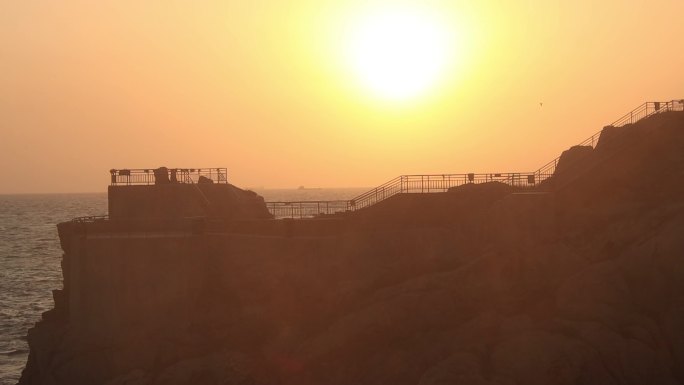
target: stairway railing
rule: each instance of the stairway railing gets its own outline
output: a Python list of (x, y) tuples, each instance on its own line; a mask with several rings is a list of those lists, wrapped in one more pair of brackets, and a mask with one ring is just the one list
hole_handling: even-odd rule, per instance
[[(275, 218), (302, 218), (348, 211), (354, 211), (371, 206), (398, 194), (409, 193), (420, 193), (445, 192), (450, 188), (468, 184), (476, 184), (496, 181), (518, 187), (533, 187), (549, 178), (555, 173), (560, 157), (558, 157), (533, 172), (514, 173), (460, 174), (401, 175), (348, 201), (309, 201), (287, 202), (266, 202), (268, 208)], [(644, 103), (613, 122), (608, 126), (619, 127), (634, 123), (659, 113), (671, 111), (684, 111), (684, 99), (665, 102), (648, 102)], [(600, 137), (601, 130), (577, 145), (595, 148)]]
[(473, 173), (459, 174), (404, 175), (395, 178), (350, 200), (322, 201), (266, 202), (267, 208), (275, 218), (304, 218), (325, 215), (329, 215), (342, 212), (354, 211), (371, 206), (398, 194), (445, 192), (450, 188), (470, 184), (479, 184), (489, 182), (498, 182), (520, 187), (531, 187), (537, 183), (534, 174), (529, 172), (521, 173), (493, 173), (477, 174)]
[(536, 183), (533, 173), (525, 172), (523, 173), (485, 173), (477, 174), (473, 173), (453, 174), (402, 175), (382, 185), (360, 195), (349, 201), (350, 210), (358, 210), (375, 204), (395, 195), (405, 193), (420, 193), (445, 192), (450, 188), (468, 184), (476, 184), (490, 182), (499, 182), (511, 185), (529, 187)]
[[(629, 124), (633, 124), (639, 121), (662, 112), (679, 111), (684, 111), (684, 99), (682, 100), (674, 100), (666, 102), (646, 102), (624, 115), (609, 125), (608, 127), (621, 127)], [(534, 172), (536, 180), (540, 183), (549, 178), (555, 173), (560, 157), (559, 157), (547, 163)], [(594, 149), (598, 143), (602, 130), (597, 132), (577, 145), (575, 146), (590, 146)]]

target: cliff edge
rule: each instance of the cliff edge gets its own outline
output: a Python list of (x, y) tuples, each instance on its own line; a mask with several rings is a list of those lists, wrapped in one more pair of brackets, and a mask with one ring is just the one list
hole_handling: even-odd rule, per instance
[(684, 166), (684, 113), (667, 112), (621, 128), (606, 128), (595, 149), (581, 149), (566, 157), (556, 174), (536, 190), (516, 190), (496, 184), (464, 186), (442, 194), (398, 196), (359, 212), (328, 220), (231, 221), (199, 231), (175, 223), (173, 231), (143, 227), (121, 234), (102, 224), (60, 223), (65, 289), (55, 292), (55, 307), (29, 333), (30, 357), (19, 384), (420, 384), (684, 384)]

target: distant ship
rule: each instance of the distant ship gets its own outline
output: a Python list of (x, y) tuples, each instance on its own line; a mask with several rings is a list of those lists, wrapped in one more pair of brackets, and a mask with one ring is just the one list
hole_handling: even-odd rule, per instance
[(304, 186), (300, 186), (296, 189), (301, 190), (322, 190), (322, 188), (308, 188)]

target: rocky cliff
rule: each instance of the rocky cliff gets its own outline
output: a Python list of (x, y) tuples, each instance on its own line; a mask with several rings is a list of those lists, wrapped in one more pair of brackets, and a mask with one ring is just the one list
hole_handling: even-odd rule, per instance
[(270, 221), (279, 225), (229, 224), (220, 231), (129, 232), (95, 231), (84, 224), (60, 224), (65, 288), (55, 293), (56, 307), (29, 332), (30, 356), (20, 384), (621, 384), (684, 384), (684, 209), (684, 114), (665, 113), (619, 129), (607, 128), (596, 149), (567, 156), (556, 175), (536, 191), (515, 191), (500, 185), (465, 186), (442, 194), (396, 197), (356, 214), (325, 222)]

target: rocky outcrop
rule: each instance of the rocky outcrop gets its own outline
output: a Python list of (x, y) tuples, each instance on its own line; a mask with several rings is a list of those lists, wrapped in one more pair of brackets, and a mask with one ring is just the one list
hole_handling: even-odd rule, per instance
[(580, 164), (584, 161), (588, 160), (591, 155), (593, 151), (593, 147), (589, 146), (574, 146), (569, 149), (564, 151), (561, 155), (558, 161), (555, 172), (557, 174), (562, 174), (570, 171), (579, 169), (578, 164)]
[(109, 199), (108, 210), (110, 218), (117, 220), (139, 220), (162, 219), (173, 220), (191, 217), (206, 217), (233, 220), (271, 219), (272, 215), (268, 212), (263, 198), (252, 191), (244, 190), (230, 184), (200, 182), (196, 184), (188, 183), (166, 183), (151, 185), (135, 185), (109, 186), (108, 191)]
[(615, 135), (568, 171), (573, 177), (543, 193), (525, 194), (499, 186), (467, 187), (444, 194), (392, 198), (356, 216), (347, 216), (338, 233), (321, 236), (224, 232), (113, 237), (69, 224), (60, 226), (64, 257), (66, 308), (58, 309), (62, 317), (47, 317), (28, 333), (31, 353), (20, 384), (420, 384), (684, 384), (684, 262), (684, 126), (681, 114), (663, 114), (628, 128), (630, 135)]

